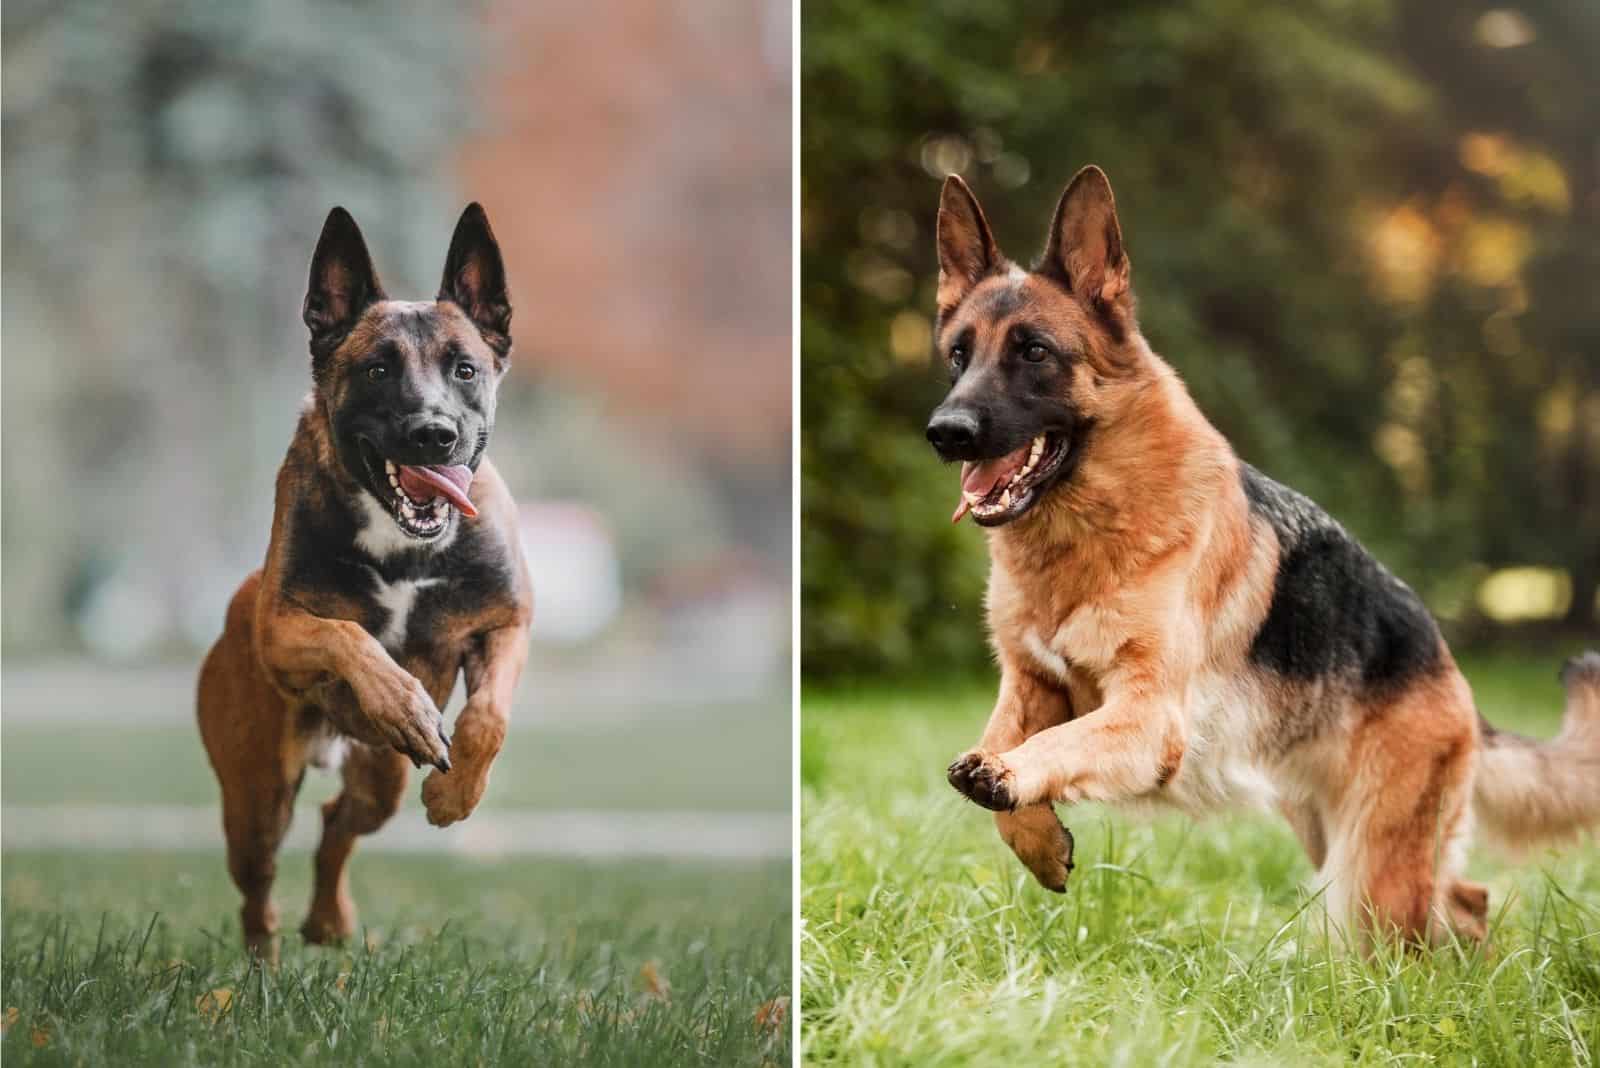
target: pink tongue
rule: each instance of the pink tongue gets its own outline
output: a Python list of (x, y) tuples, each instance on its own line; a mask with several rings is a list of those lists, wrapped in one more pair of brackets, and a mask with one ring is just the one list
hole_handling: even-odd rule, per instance
[(1011, 453), (1000, 457), (978, 462), (967, 461), (963, 464), (961, 485), (962, 495), (952, 519), (953, 523), (960, 521), (970, 508), (968, 493), (981, 499), (988, 496), (994, 489), (1022, 467), (1026, 461), (1032, 442)]
[(448, 466), (415, 466), (397, 465), (399, 482), (405, 493), (415, 501), (427, 501), (442, 495), (464, 515), (474, 517), (479, 513), (466, 494), (473, 479), (473, 471), (464, 465)]

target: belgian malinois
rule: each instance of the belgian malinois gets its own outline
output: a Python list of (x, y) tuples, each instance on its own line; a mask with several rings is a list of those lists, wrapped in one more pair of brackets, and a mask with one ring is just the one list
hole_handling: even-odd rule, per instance
[[(277, 478), (274, 521), (264, 567), (247, 578), (229, 604), (224, 632), (202, 665), (197, 699), (201, 734), (221, 786), (229, 871), (243, 896), (242, 925), (246, 946), (264, 956), (275, 956), (276, 913), (270, 898), (278, 853), (307, 764), (341, 770), (342, 792), (323, 807), (323, 831), (315, 862), (315, 890), (302, 933), (313, 944), (342, 940), (356, 923), (345, 870), (357, 837), (379, 829), (397, 809), (411, 765), (433, 765), (421, 792), (429, 821), (441, 827), (468, 816), (480, 801), (505, 734), (512, 695), (526, 657), (532, 598), (511, 497), (486, 454), (494, 419), (497, 386), (509, 360), (511, 311), (501, 255), (482, 207), (472, 203), (457, 222), (435, 301), (388, 300), (353, 217), (339, 207), (329, 214), (312, 260), (303, 317), (309, 329), (313, 386)], [(450, 740), (440, 713), (462, 671), (468, 695)]]
[(1600, 822), (1600, 653), (1586, 653), (1566, 665), (1567, 706), (1562, 734), (1548, 745), (1495, 730), (1478, 716), (1467, 684), (1422, 602), (1314, 503), (1240, 461), (1139, 331), (1120, 225), (1107, 176), (1090, 166), (1074, 177), (1058, 204), (1041, 261), (1027, 271), (1003, 257), (974, 195), (957, 176), (946, 180), (939, 210), (936, 342), (953, 382), (926, 429), (941, 458), (962, 461), (957, 522), (968, 512), (989, 532), (988, 623), (1000, 667), (999, 697), (979, 744), (947, 769), (952, 786), (995, 816), (1000, 835), (1043, 885), (1060, 892), (1072, 865), (1072, 841), (1051, 803), (1155, 801), (1199, 813), (1232, 803), (1275, 805), (1287, 817), (1319, 872), (1329, 908), (1366, 945), (1375, 933), (1436, 942), (1449, 926), (1471, 938), (1485, 934), (1487, 890), (1460, 877), (1473, 821), (1513, 843), (1568, 837)]

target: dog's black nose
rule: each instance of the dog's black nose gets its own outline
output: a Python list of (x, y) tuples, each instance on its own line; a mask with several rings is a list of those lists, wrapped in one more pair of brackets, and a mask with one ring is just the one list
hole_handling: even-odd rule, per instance
[(413, 448), (426, 453), (448, 452), (455, 444), (458, 438), (457, 430), (450, 422), (439, 420), (421, 420), (410, 426), (406, 435), (407, 441)]
[(950, 459), (971, 459), (979, 431), (978, 420), (970, 413), (958, 410), (948, 412), (936, 411), (927, 426), (926, 435), (928, 439), (941, 456)]

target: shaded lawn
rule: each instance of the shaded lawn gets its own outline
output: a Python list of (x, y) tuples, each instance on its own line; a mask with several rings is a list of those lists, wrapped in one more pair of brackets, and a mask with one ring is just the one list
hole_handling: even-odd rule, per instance
[[(1495, 925), (1491, 947), (1355, 959), (1339, 950), (1301, 887), (1312, 872), (1291, 832), (1268, 816), (1228, 815), (1197, 823), (1175, 815), (1143, 820), (1091, 806), (1061, 811), (1077, 838), (1077, 870), (1065, 896), (1040, 889), (999, 840), (988, 815), (955, 795), (944, 781), (945, 764), (976, 739), (994, 698), (990, 679), (916, 688), (870, 687), (805, 693), (802, 744), (802, 1042), (807, 1063), (940, 1065), (1028, 1060), (1092, 1064), (1592, 1064), (1600, 1053), (1600, 846), (1593, 842), (1511, 863), (1479, 849), (1469, 871), (1489, 884)], [(1463, 662), (1484, 712), (1496, 725), (1548, 737), (1557, 728), (1561, 702), (1558, 655), (1534, 661), (1503, 656)]]

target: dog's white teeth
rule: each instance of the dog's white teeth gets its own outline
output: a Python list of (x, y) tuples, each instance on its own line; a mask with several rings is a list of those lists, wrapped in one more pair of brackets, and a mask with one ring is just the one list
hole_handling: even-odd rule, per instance
[(1034, 469), (1043, 451), (1045, 444), (1045, 435), (1040, 435), (1034, 439), (1032, 445), (1028, 459), (1022, 468), (1012, 479), (1013, 484), (1028, 476)]
[(385, 468), (386, 472), (390, 477), (392, 482), (394, 480), (396, 473), (396, 466), (391, 460), (385, 460)]
[(1000, 507), (1003, 509), (1009, 508), (1011, 504), (1011, 495), (1009, 487), (1003, 492), (1000, 502)]
[(984, 496), (971, 491), (964, 491), (963, 495), (965, 499), (970, 505), (977, 506), (982, 500)]

